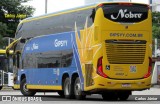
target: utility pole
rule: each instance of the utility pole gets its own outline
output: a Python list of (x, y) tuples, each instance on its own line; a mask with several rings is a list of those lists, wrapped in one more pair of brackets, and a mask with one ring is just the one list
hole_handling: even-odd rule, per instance
[(47, 8), (48, 4), (47, 6), (48, 0), (45, 0), (45, 14), (47, 14)]

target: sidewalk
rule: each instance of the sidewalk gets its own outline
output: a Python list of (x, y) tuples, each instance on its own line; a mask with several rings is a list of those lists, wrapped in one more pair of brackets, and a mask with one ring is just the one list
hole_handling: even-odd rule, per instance
[[(160, 95), (160, 85), (156, 85), (152, 86), (149, 90), (147, 89), (148, 90), (138, 91), (134, 91), (133, 90), (132, 95)], [(2, 91), (15, 91), (11, 88), (13, 87), (5, 87), (7, 86), (3, 87)], [(47, 92), (47, 94), (48, 94), (48, 93)]]
[(160, 85), (152, 85), (152, 88), (159, 88), (160, 90)]
[(134, 91), (133, 90), (132, 95), (160, 95), (160, 85), (155, 85), (153, 86), (149, 89), (141, 91)]

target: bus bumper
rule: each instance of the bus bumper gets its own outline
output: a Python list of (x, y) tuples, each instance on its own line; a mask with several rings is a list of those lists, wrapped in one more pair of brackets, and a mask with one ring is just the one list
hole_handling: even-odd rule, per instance
[(132, 90), (130, 91), (142, 90), (149, 89), (151, 86), (151, 76), (147, 78), (142, 79), (130, 80), (120, 80), (112, 79), (104, 78), (100, 76), (99, 76), (95, 78), (94, 79), (93, 86), (91, 86), (85, 89), (86, 90)]

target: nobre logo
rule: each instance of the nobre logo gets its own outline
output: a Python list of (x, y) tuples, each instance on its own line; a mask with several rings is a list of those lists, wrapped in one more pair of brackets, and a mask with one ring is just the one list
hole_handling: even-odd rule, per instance
[(112, 13), (111, 18), (111, 19), (115, 20), (119, 18), (123, 19), (124, 18), (136, 18), (134, 19), (138, 18), (141, 18), (142, 17), (142, 13), (133, 13), (130, 11), (129, 13), (127, 9), (123, 10), (124, 9), (120, 9), (118, 15), (115, 17)]

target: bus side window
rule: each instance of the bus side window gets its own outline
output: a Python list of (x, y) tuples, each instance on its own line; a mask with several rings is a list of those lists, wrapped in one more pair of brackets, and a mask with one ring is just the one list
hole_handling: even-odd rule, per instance
[(13, 55), (13, 65), (16, 66), (16, 57), (17, 56)]

